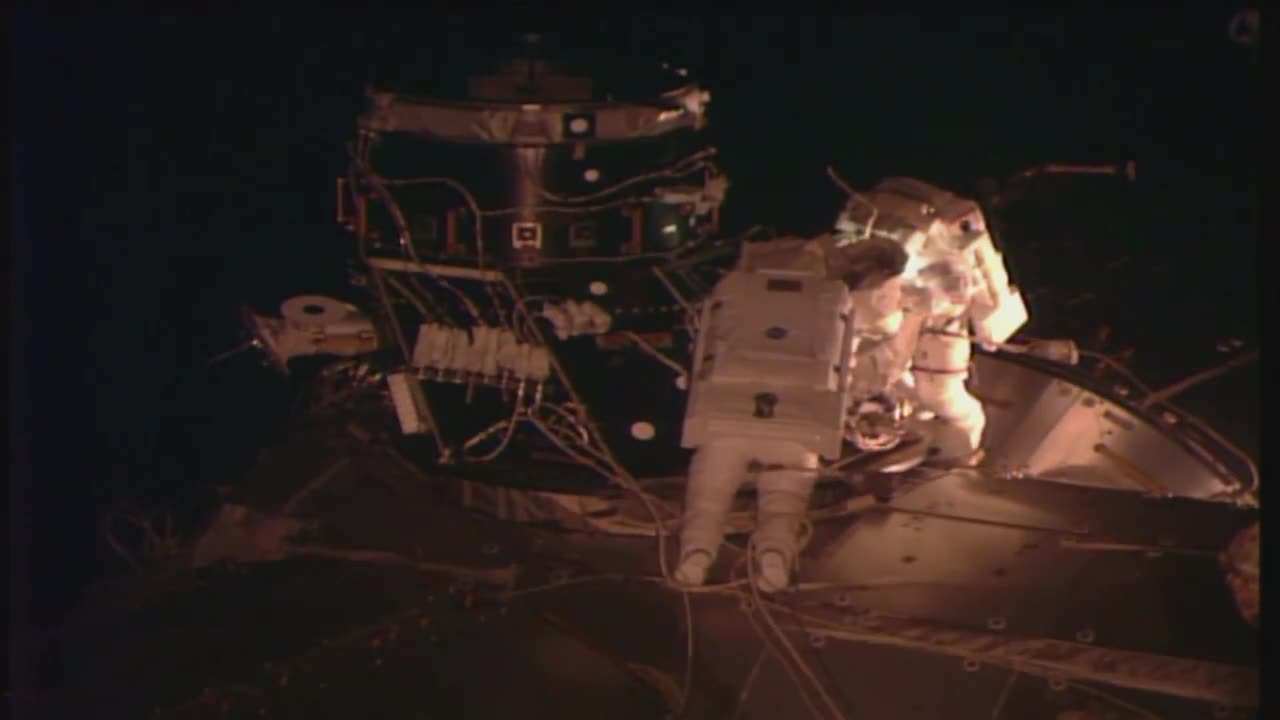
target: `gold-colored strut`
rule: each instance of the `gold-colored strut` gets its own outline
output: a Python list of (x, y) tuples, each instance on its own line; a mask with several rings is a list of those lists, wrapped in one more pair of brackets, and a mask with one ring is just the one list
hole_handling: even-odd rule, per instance
[(1099, 443), (1094, 446), (1094, 451), (1101, 455), (1118, 468), (1123, 475), (1141, 487), (1149, 493), (1158, 496), (1167, 496), (1171, 494), (1167, 487), (1127, 459), (1104, 444)]

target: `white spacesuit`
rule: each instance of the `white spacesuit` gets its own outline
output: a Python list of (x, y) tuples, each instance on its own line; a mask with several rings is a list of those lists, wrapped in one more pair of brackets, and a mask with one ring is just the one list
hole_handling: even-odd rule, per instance
[(739, 486), (755, 468), (758, 519), (754, 542), (758, 586), (767, 592), (787, 587), (794, 568), (799, 531), (817, 475), (820, 457), (839, 458), (846, 430), (863, 450), (883, 449), (880, 430), (860, 422), (868, 418), (893, 418), (902, 400), (941, 419), (954, 433), (932, 438), (944, 457), (969, 458), (979, 446), (986, 418), (982, 406), (966, 389), (972, 337), (991, 347), (1005, 342), (1027, 319), (1024, 303), (1008, 277), (976, 204), (919, 181), (893, 178), (880, 183), (867, 197), (857, 196), (841, 215), (836, 234), (809, 240), (790, 238), (746, 246), (738, 268), (719, 283), (703, 308), (682, 444), (697, 449), (690, 467), (676, 580), (693, 586), (704, 582), (722, 539), (725, 519)]
[(863, 244), (892, 242), (902, 248), (907, 259), (900, 275), (884, 285), (875, 299), (854, 297), (855, 315), (865, 327), (879, 325), (881, 339), (862, 331), (857, 337), (875, 340), (858, 348), (854, 356), (855, 398), (885, 386), (892, 394), (910, 400), (918, 417), (925, 413), (933, 414), (953, 431), (933, 438), (943, 457), (955, 459), (972, 457), (980, 445), (985, 422), (983, 406), (966, 388), (973, 339), (990, 349), (1004, 343), (1027, 321), (1027, 310), (1017, 289), (1010, 285), (1001, 255), (996, 251), (978, 204), (914, 179), (893, 178), (882, 181), (867, 196), (855, 195), (839, 217), (833, 246), (841, 252), (827, 252), (832, 262), (840, 263), (842, 254), (854, 255)]
[(751, 473), (756, 476), (758, 522), (754, 539), (757, 585), (769, 592), (787, 586), (796, 554), (797, 539), (817, 474), (820, 456), (834, 459), (840, 455), (848, 403), (848, 360), (853, 330), (848, 312), (850, 295), (842, 280), (829, 278), (821, 250), (801, 238), (788, 238), (746, 246), (738, 267), (722, 279), (703, 306), (682, 443), (696, 449), (690, 470), (683, 521), (678, 582), (701, 585), (723, 539), (724, 522), (737, 490)]

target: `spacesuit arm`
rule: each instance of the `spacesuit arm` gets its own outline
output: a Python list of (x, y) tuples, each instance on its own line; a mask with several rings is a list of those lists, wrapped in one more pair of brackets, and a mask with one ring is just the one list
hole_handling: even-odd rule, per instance
[(975, 338), (984, 349), (991, 350), (1004, 343), (1027, 322), (1029, 315), (1023, 299), (1018, 289), (1010, 284), (1003, 258), (993, 245), (990, 236), (984, 233), (974, 244), (972, 249), (976, 275), (981, 288), (974, 296), (969, 307), (969, 317)]

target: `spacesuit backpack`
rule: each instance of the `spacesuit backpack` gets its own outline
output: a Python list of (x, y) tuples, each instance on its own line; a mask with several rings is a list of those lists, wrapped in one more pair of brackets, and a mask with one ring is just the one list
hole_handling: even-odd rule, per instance
[(715, 438), (732, 437), (752, 440), (793, 442), (832, 460), (840, 455), (848, 398), (847, 373), (852, 327), (849, 313), (849, 293), (843, 281), (828, 279), (821, 262), (806, 262), (800, 243), (783, 240), (746, 246), (738, 267), (724, 277), (702, 305), (690, 391), (683, 428), (682, 446), (693, 449)]

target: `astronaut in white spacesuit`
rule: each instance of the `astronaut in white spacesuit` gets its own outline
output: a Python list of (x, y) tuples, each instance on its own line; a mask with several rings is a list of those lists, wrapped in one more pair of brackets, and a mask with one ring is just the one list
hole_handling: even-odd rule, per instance
[[(1016, 289), (1011, 287), (977, 204), (916, 180), (892, 179), (880, 183), (867, 197), (857, 196), (840, 216), (836, 234), (808, 241), (788, 238), (747, 247), (737, 270), (720, 282), (703, 310), (682, 443), (696, 449), (689, 475), (676, 581), (700, 586), (715, 559), (733, 497), (753, 466), (757, 469), (758, 519), (754, 541), (757, 584), (765, 592), (786, 588), (795, 569), (799, 533), (822, 457), (838, 458), (847, 427), (867, 416), (883, 416), (891, 412), (880, 404), (905, 399), (956, 431), (950, 441), (933, 438), (944, 457), (969, 458), (979, 446), (986, 418), (980, 402), (966, 390), (971, 337), (991, 347), (1004, 342), (1026, 321), (1026, 310)], [(862, 449), (876, 449), (868, 435), (855, 429), (852, 434)]]
[(891, 395), (909, 400), (918, 419), (933, 415), (943, 423), (933, 442), (943, 459), (972, 460), (979, 451), (986, 418), (982, 404), (966, 388), (973, 340), (990, 350), (1006, 342), (1029, 318), (1018, 288), (1010, 285), (1003, 259), (995, 248), (978, 204), (912, 178), (889, 178), (878, 184), (867, 195), (854, 195), (838, 219), (834, 245), (843, 252), (828, 253), (833, 261), (867, 243), (893, 242), (902, 248), (907, 259), (901, 275), (892, 280), (892, 298), (882, 291), (877, 304), (855, 302), (855, 317), (861, 317), (864, 324), (885, 323), (884, 341), (856, 349), (853, 361), (854, 373), (864, 380), (854, 394), (887, 382)]
[(737, 489), (753, 474), (757, 490), (757, 527), (753, 538), (755, 571), (759, 588), (769, 592), (787, 587), (794, 567), (799, 534), (822, 457), (834, 460), (841, 455), (849, 403), (849, 358), (855, 326), (850, 313), (851, 285), (865, 289), (898, 273), (906, 262), (896, 245), (889, 244), (888, 258), (871, 243), (843, 254), (835, 276), (825, 254), (830, 245), (797, 238), (785, 238), (746, 246), (738, 268), (719, 282), (703, 308), (683, 437), (684, 446), (695, 448), (686, 495), (677, 581), (692, 585), (702, 584), (722, 542), (724, 523)]

